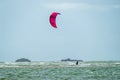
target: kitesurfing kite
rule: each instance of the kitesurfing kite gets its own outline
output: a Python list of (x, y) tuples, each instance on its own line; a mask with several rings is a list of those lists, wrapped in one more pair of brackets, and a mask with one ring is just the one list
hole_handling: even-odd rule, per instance
[(56, 12), (53, 12), (50, 16), (49, 20), (51, 25), (53, 26), (51, 27), (57, 28), (56, 22), (56, 18), (58, 14), (60, 15), (60, 13)]

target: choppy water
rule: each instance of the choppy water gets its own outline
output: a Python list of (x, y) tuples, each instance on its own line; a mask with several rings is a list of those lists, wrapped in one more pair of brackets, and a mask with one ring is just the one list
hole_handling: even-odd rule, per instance
[(0, 63), (0, 80), (120, 80), (120, 62), (105, 62), (101, 61), (103, 62), (82, 62), (78, 64), (80, 65), (75, 65), (75, 63), (73, 62), (38, 62), (22, 63)]

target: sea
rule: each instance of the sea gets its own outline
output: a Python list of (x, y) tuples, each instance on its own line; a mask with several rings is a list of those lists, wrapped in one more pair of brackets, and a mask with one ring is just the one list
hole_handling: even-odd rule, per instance
[(120, 61), (91, 61), (79, 62), (77, 66), (75, 62), (71, 62), (67, 61), (66, 62), (56, 61), (41, 61), (39, 62), (0, 62), (0, 80), (120, 80)]

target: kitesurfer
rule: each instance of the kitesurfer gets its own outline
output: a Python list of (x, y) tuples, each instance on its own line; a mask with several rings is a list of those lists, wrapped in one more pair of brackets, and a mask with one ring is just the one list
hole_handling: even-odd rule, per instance
[(76, 61), (76, 65), (78, 65), (78, 61)]

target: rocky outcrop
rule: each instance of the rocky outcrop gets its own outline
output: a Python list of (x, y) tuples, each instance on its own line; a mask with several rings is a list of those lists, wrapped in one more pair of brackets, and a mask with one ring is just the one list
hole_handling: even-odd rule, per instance
[(14, 62), (32, 62), (30, 60), (25, 58), (20, 58), (22, 59), (18, 59)]
[(63, 59), (60, 61), (76, 61), (83, 62), (83, 60), (80, 60), (67, 58), (68, 59)]

